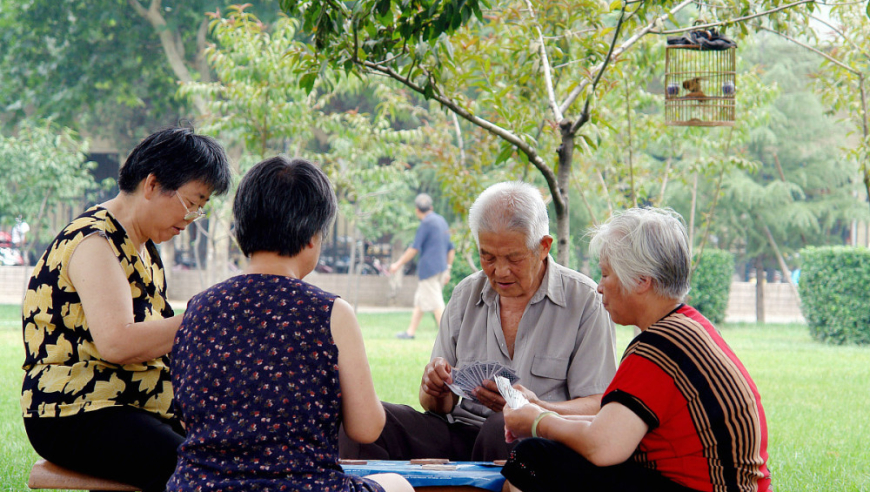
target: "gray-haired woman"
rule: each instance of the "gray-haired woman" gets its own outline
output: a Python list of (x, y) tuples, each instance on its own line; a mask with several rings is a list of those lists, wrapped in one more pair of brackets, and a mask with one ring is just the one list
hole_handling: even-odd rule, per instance
[(602, 399), (602, 408), (596, 416), (588, 418), (558, 415), (529, 404), (515, 410), (504, 408), (507, 438), (534, 437), (518, 444), (503, 471), (512, 487), (524, 491), (696, 491), (731, 490), (768, 492), (771, 478), (767, 468), (767, 428), (759, 392), (742, 364), (707, 318), (681, 302), (689, 289), (690, 261), (688, 240), (681, 218), (671, 210), (633, 208), (613, 217), (594, 231), (590, 248), (599, 258), (602, 276), (598, 289), (614, 323), (637, 326), (642, 332), (629, 345), (615, 376)]

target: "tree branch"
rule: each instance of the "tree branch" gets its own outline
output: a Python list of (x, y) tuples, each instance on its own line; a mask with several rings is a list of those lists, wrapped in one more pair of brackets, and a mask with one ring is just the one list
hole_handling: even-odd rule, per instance
[(718, 26), (740, 22), (764, 16), (803, 4), (810, 3), (815, 3), (816, 0), (801, 0), (796, 2), (778, 7), (774, 9), (751, 15), (719, 22), (701, 25), (698, 25), (686, 28), (655, 32), (658, 34), (666, 35), (705, 29)]
[(867, 53), (861, 48), (850, 38), (841, 30), (837, 28), (828, 22), (814, 15), (810, 15), (809, 17), (814, 20), (822, 24), (830, 29), (847, 42), (852, 46), (854, 50), (863, 54), (865, 58), (870, 58)]
[(608, 53), (598, 70), (590, 92), (586, 99), (581, 115), (573, 122), (568, 132), (571, 135), (575, 135), (579, 128), (583, 126), (590, 118), (590, 111), (591, 101), (594, 96), (595, 90), (603, 75), (605, 70), (611, 59), (613, 59), (614, 48), (623, 24), (625, 17), (625, 8), (623, 8), (620, 15)]
[(463, 167), (465, 166), (466, 158), (462, 133), (458, 118), (455, 112), (451, 112), (452, 119), (454, 124), (459, 149), (460, 153), (460, 166)]
[[(532, 147), (518, 136), (510, 131), (475, 115), (450, 98), (439, 92), (433, 93), (432, 98), (457, 115), (511, 144), (526, 155), (533, 164), (542, 174), (551, 190), (558, 190), (558, 185), (556, 175)], [(398, 73), (390, 67), (382, 66), (369, 61), (359, 61), (365, 69), (387, 76), (399, 82), (420, 94), (425, 94), (424, 88)], [(561, 197), (554, 196), (554, 200), (561, 201)]]
[(596, 169), (596, 174), (602, 186), (604, 196), (607, 198), (607, 204), (609, 216), (612, 216), (614, 212), (613, 205), (611, 198), (609, 194), (609, 190), (606, 182), (602, 174), (600, 169)]
[(196, 34), (197, 48), (195, 64), (200, 75), (200, 82), (205, 83), (211, 82), (211, 76), (205, 51), (207, 46), (207, 38), (209, 22), (208, 19), (204, 19), (200, 24)]
[[(668, 14), (662, 15), (640, 30), (618, 48), (614, 50), (610, 56), (616, 58), (635, 43), (643, 36), (651, 31), (655, 26), (657, 22), (662, 22), (671, 15), (694, 3), (694, 0), (683, 0), (682, 2), (670, 10)], [(589, 83), (587, 79), (578, 84), (560, 105), (560, 111), (564, 113), (586, 88)], [(597, 66), (593, 67), (593, 71), (600, 71), (605, 63), (603, 62)]]
[(153, 0), (147, 11), (137, 0), (128, 0), (129, 4), (133, 7), (136, 12), (150, 23), (156, 32), (172, 69), (178, 79), (183, 82), (189, 82), (193, 80), (188, 69), (184, 63), (182, 54), (178, 52), (178, 46), (174, 31), (169, 29), (165, 20), (159, 11), (161, 2), (158, 0)]
[(548, 56), (546, 49), (542, 31), (538, 22), (532, 5), (530, 0), (525, 0), (537, 34), (540, 47), (540, 51), (542, 62), (542, 70), (544, 75), (544, 79), (547, 92), (548, 102), (557, 122), (563, 121), (563, 115), (556, 101)]
[[(864, 74), (860, 71), (852, 68), (842, 62), (819, 50), (789, 36), (766, 27), (758, 25), (759, 28), (778, 35), (826, 59), (832, 63), (857, 76), (859, 85), (861, 110), (861, 121), (864, 139), (866, 142), (870, 128), (868, 128), (867, 99), (866, 98), (865, 79)], [(869, 197), (870, 197), (870, 168), (868, 168), (866, 161), (861, 161), (861, 168), (864, 185)]]
[(846, 65), (842, 62), (819, 50), (807, 44), (797, 40), (790, 36), (779, 32), (759, 24), (757, 27), (762, 30), (767, 31), (780, 36), (808, 50), (813, 52), (855, 75), (860, 76), (861, 72)]
[(571, 180), (579, 194), (590, 217), (593, 227), (597, 227), (599, 224), (595, 213), (586, 197), (584, 190), (585, 187), (580, 183), (579, 178), (577, 178), (576, 173), (572, 172)]
[[(183, 49), (180, 45), (180, 38), (176, 31), (170, 29), (160, 11), (161, 7), (161, 0), (152, 0), (147, 11), (138, 0), (128, 0), (129, 5), (142, 17), (150, 23), (158, 36), (171, 69), (180, 82), (185, 83), (193, 82), (193, 78), (185, 63)], [(201, 96), (193, 96), (193, 103), (199, 113), (203, 114), (207, 112), (207, 105)]]

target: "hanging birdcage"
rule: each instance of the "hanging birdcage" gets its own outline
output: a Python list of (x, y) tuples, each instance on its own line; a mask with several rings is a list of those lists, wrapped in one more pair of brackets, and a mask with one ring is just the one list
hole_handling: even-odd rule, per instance
[(734, 126), (735, 117), (736, 72), (735, 68), (736, 50), (733, 46), (725, 49), (707, 49), (704, 45), (667, 45), (666, 52), (665, 96), (665, 119), (667, 125), (680, 126)]

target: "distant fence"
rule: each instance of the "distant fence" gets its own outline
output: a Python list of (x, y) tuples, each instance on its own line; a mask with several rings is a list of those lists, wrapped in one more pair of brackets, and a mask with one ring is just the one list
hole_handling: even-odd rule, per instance
[(0, 303), (7, 304), (17, 304), (21, 303), (26, 287), (26, 282), (34, 267), (28, 266), (0, 266)]
[[(388, 307), (411, 308), (417, 283), (416, 276), (391, 277), (370, 275), (362, 275), (349, 279), (347, 274), (327, 274), (311, 273), (305, 280), (329, 292), (335, 293), (353, 305), (372, 307)], [(764, 304), (766, 323), (805, 322), (800, 310), (799, 304), (788, 283), (766, 283), (764, 287)], [(726, 317), (726, 322), (755, 322), (756, 313), (755, 284), (746, 282), (732, 282)], [(30, 275), (32, 267), (17, 267), (1, 266), (0, 271), (0, 303), (9, 304), (20, 303), (24, 293), (26, 277)], [(204, 288), (201, 274), (195, 270), (174, 270), (169, 287), (169, 296), (180, 309), (190, 297)]]
[[(304, 280), (328, 292), (338, 295), (353, 305), (377, 307), (412, 307), (414, 294), (417, 283), (417, 276), (390, 277), (375, 275), (357, 275), (352, 277), (346, 274), (321, 274), (313, 271)], [(195, 270), (177, 270), (172, 272), (168, 293), (171, 300), (185, 302), (191, 297), (205, 288), (199, 272)]]
[[(805, 320), (801, 313), (799, 301), (788, 283), (764, 283), (764, 306), (765, 322), (774, 323), (801, 322), (805, 324)], [(725, 318), (725, 322), (756, 322), (756, 284), (747, 282), (732, 282), (729, 295), (729, 300)]]

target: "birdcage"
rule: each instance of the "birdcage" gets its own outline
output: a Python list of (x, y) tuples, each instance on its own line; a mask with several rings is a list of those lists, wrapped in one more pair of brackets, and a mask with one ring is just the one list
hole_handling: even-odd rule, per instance
[(736, 74), (735, 69), (736, 49), (732, 47), (727, 49), (713, 50), (696, 45), (668, 45), (666, 50), (665, 99), (665, 116), (666, 124), (676, 126), (733, 126), (735, 119)]

